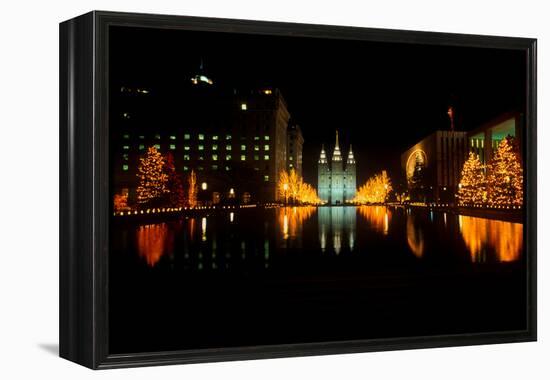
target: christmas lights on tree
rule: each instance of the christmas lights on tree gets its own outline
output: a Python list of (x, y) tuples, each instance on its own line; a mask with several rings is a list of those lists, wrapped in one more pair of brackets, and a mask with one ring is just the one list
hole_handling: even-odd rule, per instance
[(198, 184), (197, 181), (197, 177), (194, 170), (191, 170), (188, 180), (188, 203), (190, 207), (195, 207), (197, 204)]
[(362, 186), (357, 190), (356, 195), (352, 202), (360, 204), (377, 203), (382, 203), (386, 202), (388, 196), (392, 190), (392, 186), (391, 181), (387, 174), (385, 170), (381, 171), (383, 172), (377, 174), (372, 177)]
[(167, 181), (166, 186), (169, 193), (168, 201), (171, 207), (183, 207), (185, 204), (185, 195), (183, 183), (180, 174), (176, 171), (173, 154), (169, 151), (165, 157), (164, 170), (167, 176)]
[(158, 200), (167, 192), (166, 185), (168, 177), (164, 171), (164, 159), (161, 153), (153, 146), (149, 148), (144, 156), (140, 158), (140, 162), (137, 175), (140, 181), (140, 183), (137, 189), (137, 200), (139, 204), (146, 204)]
[(521, 164), (519, 149), (517, 142), (514, 137), (508, 136), (500, 142), (497, 150), (487, 168), (487, 183), (488, 197), (487, 201), (490, 206), (523, 206), (523, 171)]
[(316, 190), (311, 185), (304, 182), (302, 177), (298, 175), (294, 169), (290, 169), (290, 173), (284, 170), (280, 172), (279, 179), (277, 186), (277, 190), (280, 198), (285, 200), (285, 202), (290, 201), (294, 203), (315, 204), (321, 203), (320, 199), (318, 198)]
[(484, 168), (479, 159), (478, 155), (470, 151), (468, 159), (464, 164), (461, 175), (461, 179), (458, 188), (457, 197), (460, 205), (475, 205), (484, 203), (487, 197), (486, 182)]

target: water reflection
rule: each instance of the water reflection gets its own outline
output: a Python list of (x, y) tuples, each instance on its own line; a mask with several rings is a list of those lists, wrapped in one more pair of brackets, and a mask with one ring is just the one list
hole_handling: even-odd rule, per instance
[(166, 223), (158, 224), (140, 226), (137, 230), (136, 236), (137, 244), (137, 248), (139, 256), (144, 258), (149, 266), (154, 266), (166, 252), (173, 252), (174, 237), (174, 233), (173, 229), (168, 227)]
[(307, 207), (287, 207), (276, 209), (277, 219), (281, 228), (284, 241), (285, 240), (294, 240), (302, 237), (302, 230), (304, 221), (310, 218), (317, 208), (309, 206)]
[(391, 212), (387, 207), (383, 206), (360, 206), (358, 209), (360, 214), (369, 224), (372, 228), (379, 232), (381, 232), (385, 235), (387, 235), (389, 231), (390, 213)]
[(407, 243), (409, 247), (412, 252), (416, 257), (421, 258), (424, 254), (425, 247), (424, 234), (420, 226), (416, 221), (414, 216), (407, 212), (406, 221), (406, 237)]
[(329, 237), (331, 237), (332, 248), (336, 254), (340, 253), (344, 247), (349, 247), (350, 251), (354, 250), (356, 237), (356, 207), (351, 207), (340, 206), (336, 207), (322, 207), (318, 208), (318, 219), (319, 241), (322, 252), (327, 250), (327, 243), (330, 242)]
[(495, 252), (497, 260), (501, 262), (509, 262), (519, 260), (523, 246), (523, 226), (522, 224), (479, 218), (468, 216), (459, 216), (459, 226), (462, 237), (470, 253), (472, 262), (483, 262), (487, 260), (488, 250)]

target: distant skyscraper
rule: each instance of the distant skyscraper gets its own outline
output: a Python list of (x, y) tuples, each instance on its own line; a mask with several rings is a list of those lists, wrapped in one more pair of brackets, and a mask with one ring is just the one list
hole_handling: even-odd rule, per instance
[(321, 151), (320, 158), (318, 162), (318, 194), (320, 199), (331, 204), (341, 204), (352, 199), (355, 195), (356, 191), (356, 164), (351, 147), (348, 154), (348, 158), (346, 162), (345, 168), (340, 150), (338, 136), (338, 132), (336, 132), (336, 141), (330, 165), (330, 168), (323, 146)]

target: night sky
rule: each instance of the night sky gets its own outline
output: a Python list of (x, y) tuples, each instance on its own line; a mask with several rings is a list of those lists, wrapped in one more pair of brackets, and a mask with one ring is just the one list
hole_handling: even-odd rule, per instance
[(470, 130), (506, 111), (525, 111), (526, 57), (523, 51), (417, 45), (293, 37), (289, 37), (117, 27), (111, 29), (111, 56), (110, 77), (112, 89), (124, 85), (149, 87), (152, 91), (172, 92), (176, 98), (181, 86), (188, 86), (190, 77), (196, 73), (202, 57), (205, 71), (214, 81), (216, 86), (241, 89), (267, 86), (279, 88), (287, 102), (292, 119), (301, 126), (304, 137), (304, 175), (306, 182), (317, 184), (317, 162), (322, 142), (332, 154), (335, 130), (339, 130), (342, 151), (346, 154), (351, 141), (357, 162), (358, 186), (376, 171), (387, 169), (395, 183), (400, 179), (400, 154), (432, 131), (449, 129), (447, 110), (450, 103), (456, 107), (456, 130)]

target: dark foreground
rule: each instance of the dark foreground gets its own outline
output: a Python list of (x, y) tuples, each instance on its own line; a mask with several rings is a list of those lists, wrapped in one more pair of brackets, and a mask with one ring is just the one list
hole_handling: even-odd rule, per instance
[(526, 282), (522, 246), (522, 225), (518, 224), (419, 210), (366, 207), (351, 207), (221, 210), (209, 215), (150, 225), (127, 225), (121, 222), (113, 222), (110, 264), (110, 353), (118, 353), (341, 340), (517, 330), (526, 328)]

